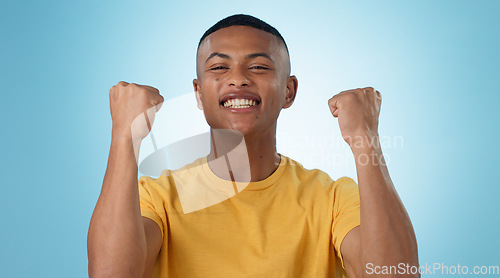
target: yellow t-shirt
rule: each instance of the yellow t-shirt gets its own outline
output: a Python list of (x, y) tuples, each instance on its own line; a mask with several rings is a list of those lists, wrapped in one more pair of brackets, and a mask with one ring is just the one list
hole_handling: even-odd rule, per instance
[[(197, 192), (211, 201), (210, 192), (223, 192), (227, 188), (233, 188), (233, 182), (218, 178), (210, 169), (205, 158), (201, 158), (189, 165), (174, 171), (165, 170), (158, 180), (144, 176), (139, 179), (140, 200), (142, 215), (155, 221), (162, 231), (163, 244), (156, 262), (153, 277), (209, 278), (214, 277), (341, 277), (345, 276), (340, 250), (341, 241), (349, 231), (360, 224), (360, 207), (358, 187), (352, 179), (344, 177), (334, 181), (325, 173), (319, 170), (307, 170), (300, 164), (281, 154), (281, 162), (275, 172), (264, 180), (250, 183), (240, 192), (221, 199), (219, 203), (211, 204), (184, 214), (183, 205), (187, 206), (185, 199), (191, 197), (184, 188), (194, 185), (201, 189)], [(198, 196), (193, 196), (194, 200), (203, 199)]]

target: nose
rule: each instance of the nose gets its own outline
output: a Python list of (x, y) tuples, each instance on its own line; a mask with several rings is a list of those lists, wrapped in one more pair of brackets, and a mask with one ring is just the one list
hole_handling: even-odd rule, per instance
[(232, 71), (232, 73), (229, 79), (228, 80), (228, 85), (231, 86), (239, 87), (248, 86), (250, 85), (250, 82), (245, 73), (245, 70), (239, 67), (234, 67)]

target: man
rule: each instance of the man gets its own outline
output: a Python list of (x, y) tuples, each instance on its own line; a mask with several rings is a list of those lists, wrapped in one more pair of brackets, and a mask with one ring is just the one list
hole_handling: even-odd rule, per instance
[[(408, 271), (385, 273), (376, 272), (377, 267), (410, 268), (418, 265), (416, 240), (410, 220), (389, 176), (378, 141), (378, 118), (381, 101), (380, 93), (371, 88), (344, 91), (332, 97), (328, 102), (332, 115), (338, 119), (342, 135), (351, 148), (356, 162), (359, 187), (348, 177), (333, 181), (325, 173), (318, 170), (307, 170), (291, 159), (277, 153), (275, 140), (277, 119), (281, 109), (291, 107), (297, 91), (297, 78), (290, 75), (290, 60), (285, 42), (277, 30), (260, 20), (246, 15), (235, 15), (220, 21), (206, 32), (200, 41), (197, 56), (197, 78), (193, 82), (199, 109), (203, 109), (212, 134), (211, 153), (178, 171), (167, 171), (158, 179), (142, 177), (137, 188), (137, 168), (134, 149), (147, 134), (155, 113), (149, 113), (146, 132), (134, 127), (134, 121), (148, 109), (158, 110), (163, 100), (156, 88), (120, 82), (110, 90), (110, 105), (113, 124), (109, 161), (100, 196), (91, 220), (88, 237), (89, 273), (91, 277), (210, 277), (340, 277), (347, 273), (349, 277), (412, 276)], [(224, 194), (224, 190), (234, 189), (234, 194), (198, 209), (187, 211), (184, 193), (192, 186)], [(244, 142), (244, 148), (231, 151), (225, 144)], [(197, 199), (196, 190), (190, 192)]]

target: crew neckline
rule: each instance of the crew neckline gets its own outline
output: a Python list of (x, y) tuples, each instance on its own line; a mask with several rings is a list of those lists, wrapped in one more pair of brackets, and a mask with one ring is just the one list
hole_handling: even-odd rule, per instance
[[(275, 171), (269, 176), (263, 180), (252, 182), (247, 183), (243, 182), (235, 182), (237, 187), (244, 186), (244, 184), (249, 184), (241, 191), (250, 191), (261, 190), (267, 188), (271, 186), (282, 176), (286, 169), (289, 163), (287, 157), (283, 155), (278, 153), (280, 156), (280, 163)], [(210, 168), (208, 164), (207, 156), (202, 158), (202, 168), (204, 173), (213, 184), (217, 187), (232, 188), (233, 184), (233, 181), (223, 179), (217, 176)]]

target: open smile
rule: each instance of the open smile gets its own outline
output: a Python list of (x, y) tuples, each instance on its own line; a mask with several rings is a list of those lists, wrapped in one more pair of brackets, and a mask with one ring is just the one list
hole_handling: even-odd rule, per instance
[(260, 99), (257, 95), (242, 93), (237, 94), (229, 94), (225, 96), (221, 99), (220, 104), (222, 108), (227, 109), (233, 112), (246, 112), (255, 110), (259, 107), (261, 103)]
[(220, 103), (226, 108), (247, 108), (255, 106), (259, 104), (259, 102), (255, 100), (245, 99), (230, 99)]

